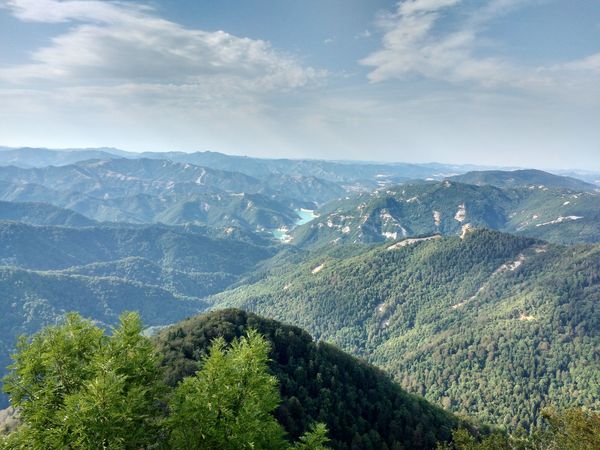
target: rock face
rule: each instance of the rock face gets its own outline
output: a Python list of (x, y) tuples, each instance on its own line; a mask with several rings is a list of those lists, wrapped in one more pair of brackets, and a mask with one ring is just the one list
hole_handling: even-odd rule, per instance
[(0, 411), (0, 434), (8, 433), (14, 430), (17, 426), (19, 424), (18, 415), (13, 407), (9, 407)]

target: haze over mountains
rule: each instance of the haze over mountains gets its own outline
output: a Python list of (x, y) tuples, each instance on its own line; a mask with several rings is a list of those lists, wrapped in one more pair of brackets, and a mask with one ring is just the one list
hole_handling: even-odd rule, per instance
[[(378, 387), (400, 401), (404, 388), (432, 403), (414, 403), (422, 428), (444, 423), (447, 429), (400, 438), (401, 432), (384, 435), (392, 419), (367, 420), (360, 426), (359, 439), (395, 443), (419, 442), (416, 448), (430, 448), (435, 440), (444, 439), (458, 422), (451, 413), (514, 430), (539, 425), (544, 406), (596, 408), (600, 405), (600, 314), (600, 188), (591, 174), (586, 180), (534, 170), (510, 170), (438, 164), (391, 164), (339, 161), (258, 159), (207, 152), (129, 153), (112, 149), (55, 150), (37, 149), (1, 149), (0, 154), (0, 290), (5, 311), (0, 323), (0, 363), (6, 367), (18, 335), (33, 333), (74, 309), (105, 327), (114, 324), (122, 311), (138, 310), (146, 326), (165, 326), (204, 311), (237, 307), (304, 328), (317, 340), (328, 342), (379, 367), (398, 384), (377, 381)], [(317, 420), (316, 394), (297, 390), (292, 381), (282, 390), (288, 410), (300, 399), (304, 413)], [(194, 319), (179, 326), (183, 331), (161, 337), (177, 346), (208, 319)], [(353, 443), (342, 438), (348, 424), (328, 422), (338, 448), (348, 448)], [(304, 336), (301, 341), (321, 358), (345, 359), (338, 350), (316, 349)], [(229, 312), (215, 320), (226, 328), (252, 317)], [(300, 334), (299, 330), (251, 318), (269, 332)], [(199, 356), (187, 346), (172, 367), (180, 368)], [(290, 375), (295, 369), (283, 365), (275, 370)], [(294, 429), (293, 421), (288, 424), (295, 437), (305, 428)]]

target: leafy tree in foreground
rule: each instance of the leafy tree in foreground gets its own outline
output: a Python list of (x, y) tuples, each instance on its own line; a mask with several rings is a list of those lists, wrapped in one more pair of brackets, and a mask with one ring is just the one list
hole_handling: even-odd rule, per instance
[[(268, 373), (269, 343), (254, 330), (250, 330), (247, 336), (234, 340), (228, 349), (223, 338), (217, 338), (213, 343), (208, 354), (202, 361), (202, 368), (192, 377), (185, 378), (176, 389), (170, 403), (171, 414), (168, 420), (173, 448), (190, 449), (240, 450), (245, 449), (282, 449), (290, 447), (284, 438), (284, 429), (271, 414), (281, 401), (277, 386), (277, 379)], [(293, 448), (301, 450), (321, 450), (327, 441), (325, 425), (319, 424), (309, 433), (303, 436)]]
[(68, 314), (63, 325), (46, 328), (28, 340), (22, 337), (9, 375), (4, 379), (4, 390), (10, 395), (12, 406), (19, 411), (21, 425), (4, 440), (0, 435), (0, 449), (81, 449), (90, 450), (159, 448), (217, 450), (266, 449), (324, 450), (328, 440), (326, 427), (319, 423), (293, 446), (285, 440), (283, 428), (271, 414), (280, 402), (276, 378), (268, 373), (267, 366), (270, 347), (267, 341), (255, 331), (235, 341), (227, 348), (223, 339), (216, 339), (196, 376), (185, 378), (172, 394), (170, 402), (171, 415), (165, 418), (167, 393), (154, 344), (141, 334), (142, 324), (137, 314), (127, 313), (121, 316), (120, 324), (109, 337), (91, 322), (75, 314)]
[(62, 326), (47, 327), (28, 341), (24, 337), (20, 340), (10, 373), (4, 380), (4, 390), (10, 395), (12, 405), (19, 410), (22, 425), (10, 435), (4, 446), (8, 448), (49, 449), (83, 448), (88, 449), (119, 448), (141, 448), (159, 439), (159, 424), (162, 413), (161, 400), (164, 393), (157, 357), (150, 341), (141, 335), (142, 325), (138, 315), (133, 313), (125, 313), (121, 317), (119, 326), (110, 337), (90, 322), (75, 314), (69, 314)]

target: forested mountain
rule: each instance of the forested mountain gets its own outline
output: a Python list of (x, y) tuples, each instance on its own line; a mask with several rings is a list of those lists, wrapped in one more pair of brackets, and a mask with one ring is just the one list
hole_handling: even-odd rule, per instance
[(478, 185), (490, 185), (502, 188), (529, 187), (545, 187), (551, 189), (558, 189), (576, 191), (595, 191), (599, 189), (597, 185), (583, 181), (579, 179), (567, 176), (556, 175), (540, 170), (529, 169), (525, 170), (503, 171), (496, 170), (484, 171), (473, 171), (451, 177), (452, 180), (459, 182)]
[(487, 422), (515, 429), (538, 423), (543, 406), (598, 405), (600, 380), (600, 317), (597, 306), (600, 296), (600, 246), (565, 247), (485, 230), (474, 230), (461, 237), (411, 239), (385, 244), (361, 255), (348, 258), (322, 257), (278, 273), (255, 284), (224, 292), (210, 299), (214, 308), (236, 306), (301, 326), (319, 339), (324, 339), (365, 358), (392, 373), (404, 387), (454, 411), (478, 417)]
[(96, 222), (84, 216), (73, 211), (45, 203), (30, 203), (10, 202), (0, 201), (0, 221), (7, 221), (22, 222), (35, 225), (53, 225), (77, 227), (93, 226)]
[(228, 340), (242, 335), (248, 327), (259, 329), (274, 345), (273, 373), (281, 379), (282, 404), (276, 416), (295, 439), (312, 423), (325, 422), (337, 448), (430, 448), (437, 439), (446, 440), (457, 419), (396, 388), (385, 375), (323, 343), (329, 342), (380, 367), (408, 390), (451, 411), (513, 430), (539, 425), (543, 407), (598, 406), (600, 385), (600, 318), (595, 308), (600, 296), (600, 194), (587, 183), (538, 171), (483, 171), (447, 178), (473, 168), (439, 165), (381, 164), (244, 158), (207, 152), (135, 155), (102, 149), (95, 160), (79, 161), (96, 151), (42, 152), (0, 150), (0, 164), (7, 158), (22, 167), (0, 167), (0, 291), (7, 311), (0, 324), (0, 363), (5, 364), (19, 333), (31, 333), (60, 319), (68, 310), (76, 310), (105, 327), (114, 324), (120, 311), (139, 310), (146, 325), (166, 325), (208, 308), (239, 307), (303, 327), (317, 339), (317, 344), (304, 332), (236, 310), (193, 319), (163, 333), (157, 342), (163, 351), (171, 385), (189, 373), (214, 337), (222, 335)]
[(282, 402), (275, 412), (276, 417), (292, 438), (296, 438), (313, 422), (322, 422), (328, 426), (331, 449), (364, 449), (433, 448), (436, 441), (449, 439), (451, 431), (459, 422), (455, 417), (417, 397), (406, 393), (380, 370), (348, 355), (328, 344), (314, 341), (309, 334), (297, 327), (286, 325), (238, 310), (224, 310), (201, 315), (187, 320), (161, 331), (157, 338), (157, 345), (162, 356), (168, 384), (174, 387), (183, 377), (192, 375), (197, 369), (197, 362), (215, 338), (222, 337), (228, 342), (243, 335), (250, 329), (256, 330), (267, 338), (272, 347), (270, 369), (278, 379)]
[(102, 226), (78, 228), (43, 226), (36, 226), (19, 223), (0, 223), (0, 264), (40, 270), (61, 269), (101, 262), (110, 262), (131, 257), (145, 258), (169, 269), (200, 272), (225, 272), (239, 274), (249, 271), (258, 262), (271, 256), (274, 252), (272, 248), (244, 242), (236, 239), (216, 238), (209, 236), (203, 228), (151, 225), (135, 227), (119, 226)]
[(446, 180), (441, 182), (417, 182), (345, 198), (325, 205), (319, 212), (320, 218), (296, 229), (293, 234), (293, 243), (299, 246), (317, 246), (351, 242), (373, 243), (405, 237), (437, 234), (454, 235), (461, 234), (464, 226), (491, 228), (566, 243), (600, 241), (600, 222), (598, 216), (600, 209), (600, 194), (596, 192), (583, 192), (564, 190), (551, 190), (542, 186), (526, 188), (502, 189), (488, 185), (479, 186)]
[(138, 223), (162, 222), (171, 224), (196, 223), (214, 226), (243, 226), (250, 230), (293, 225), (299, 218), (293, 208), (304, 207), (310, 208), (345, 194), (344, 189), (337, 184), (313, 177), (276, 175), (259, 179), (237, 172), (229, 172), (165, 160), (121, 158), (117, 159), (85, 161), (70, 165), (25, 169), (13, 167), (0, 167), (0, 199), (15, 202), (43, 202), (70, 209), (98, 221), (120, 221)]

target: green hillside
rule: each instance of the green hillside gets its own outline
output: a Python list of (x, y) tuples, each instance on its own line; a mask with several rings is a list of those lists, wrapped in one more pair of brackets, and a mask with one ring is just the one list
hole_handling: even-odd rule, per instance
[[(0, 267), (0, 290), (5, 308), (0, 320), (0, 374), (4, 373), (9, 361), (9, 356), (14, 350), (18, 337), (23, 334), (30, 334), (38, 331), (44, 326), (56, 323), (66, 312), (77, 311), (104, 326), (114, 325), (120, 314), (125, 311), (137, 310), (147, 325), (167, 325), (204, 309), (206, 305), (197, 298), (175, 294), (166, 286), (147, 284), (115, 277), (68, 275), (62, 273), (33, 271), (8, 267)], [(6, 400), (0, 397), (0, 407), (6, 406)]]
[(436, 233), (447, 235), (460, 235), (464, 226), (483, 227), (545, 239), (560, 243), (600, 242), (600, 223), (597, 219), (600, 209), (600, 193), (552, 189), (540, 185), (524, 188), (502, 189), (488, 185), (479, 186), (446, 180), (441, 182), (416, 182), (349, 197), (327, 204), (321, 208), (319, 218), (293, 231), (293, 243), (301, 247), (315, 247), (335, 244), (384, 242), (411, 236), (430, 235)]
[(108, 262), (130, 257), (141, 257), (167, 268), (184, 271), (205, 272), (223, 272), (239, 274), (249, 271), (258, 262), (269, 257), (275, 252), (274, 248), (243, 242), (233, 238), (216, 238), (211, 236), (212, 231), (193, 227), (171, 227), (159, 225), (137, 226), (103, 226), (80, 228), (41, 226), (6, 222), (0, 224), (0, 264), (40, 270), (61, 269), (101, 262)]
[(195, 297), (202, 297), (220, 292), (238, 280), (239, 276), (229, 272), (201, 272), (195, 271), (191, 268), (180, 270), (162, 266), (148, 259), (137, 257), (128, 257), (114, 261), (93, 263), (86, 265), (74, 267), (54, 272), (66, 275), (81, 275), (95, 277), (115, 277), (161, 287), (179, 295)]
[(44, 203), (30, 203), (8, 202), (0, 201), (0, 221), (7, 221), (22, 222), (37, 225), (52, 225), (78, 227), (91, 226), (96, 224), (96, 222), (76, 212)]
[(539, 423), (541, 408), (545, 406), (598, 405), (600, 388), (600, 335), (600, 317), (597, 306), (600, 296), (600, 246), (565, 247), (485, 230), (475, 230), (463, 236), (391, 242), (360, 255), (348, 258), (322, 257), (278, 273), (255, 284), (217, 295), (210, 299), (214, 308), (237, 306), (303, 327), (316, 337), (333, 343), (354, 354), (362, 356), (393, 374), (402, 386), (452, 410), (513, 429)]
[(480, 185), (491, 185), (502, 188), (529, 187), (536, 187), (543, 186), (547, 188), (554, 189), (574, 190), (583, 191), (594, 191), (599, 188), (594, 184), (586, 182), (576, 178), (552, 174), (541, 170), (528, 169), (526, 170), (502, 171), (498, 170), (480, 171), (473, 171), (452, 177), (451, 179), (459, 182)]
[(332, 449), (364, 449), (433, 448), (437, 440), (447, 440), (458, 421), (455, 417), (417, 397), (406, 393), (386, 375), (375, 367), (356, 359), (325, 343), (315, 341), (301, 329), (238, 310), (225, 310), (202, 315), (182, 322), (162, 331), (157, 338), (157, 345), (162, 355), (168, 384), (173, 386), (184, 377), (193, 374), (197, 369), (197, 362), (215, 338), (223, 337), (228, 341), (243, 335), (251, 328), (264, 335), (272, 345), (270, 369), (279, 381), (282, 403), (275, 412), (276, 417), (292, 438), (298, 437), (311, 423), (322, 422), (327, 425)]

